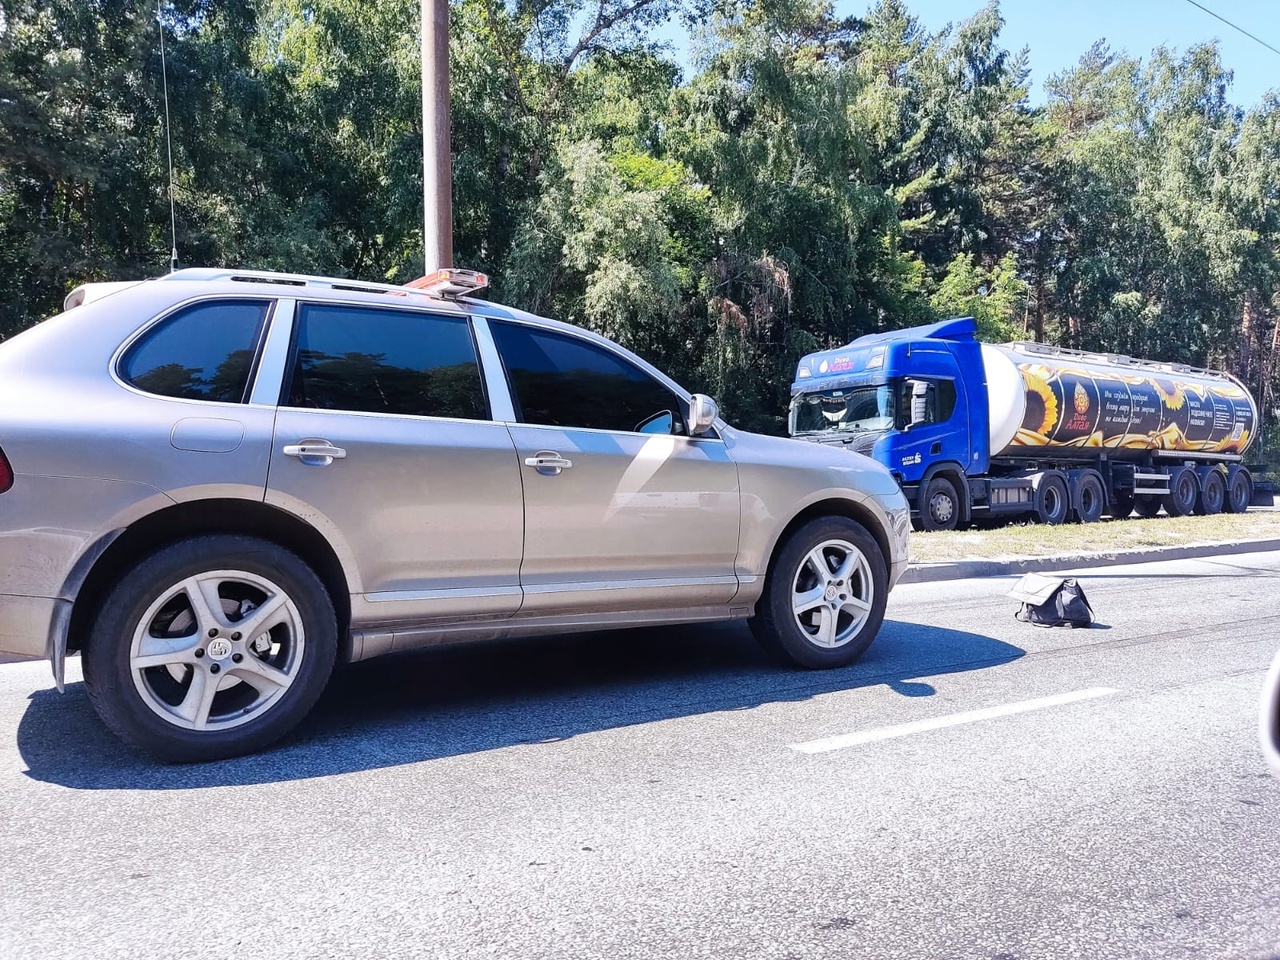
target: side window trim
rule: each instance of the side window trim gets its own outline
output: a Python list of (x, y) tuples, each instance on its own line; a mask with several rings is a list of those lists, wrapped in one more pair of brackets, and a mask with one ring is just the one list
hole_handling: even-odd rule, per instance
[[(684, 406), (679, 411), (687, 424), (688, 408), (693, 393), (671, 378), (663, 371), (607, 339), (595, 339), (581, 336), (581, 332), (575, 330), (567, 332), (590, 343), (608, 350), (621, 359), (634, 365), (671, 391)], [(487, 326), (491, 322), (520, 324), (536, 330), (554, 333), (567, 333), (563, 329), (550, 323), (537, 322), (539, 318), (522, 319), (506, 314), (473, 318), (485, 321), (487, 334), (492, 342), (492, 333), (487, 331)], [(707, 433), (695, 437), (679, 434), (690, 443), (714, 442), (724, 443), (718, 427), (713, 426)], [(510, 390), (505, 367), (497, 356), (495, 346), (495, 358), (504, 389)], [(508, 393), (514, 410), (515, 397)], [(518, 416), (513, 412), (514, 422), (519, 422)], [(526, 426), (540, 426), (535, 424), (522, 424)]]
[(519, 422), (515, 407), (515, 400), (489, 324), (489, 318), (482, 315), (471, 315), (471, 321), (482, 377), (488, 397), (491, 419), (497, 422), (512, 423)]
[[(690, 440), (688, 425), (690, 396), (683, 389), (640, 359), (629, 354), (610, 341), (584, 336), (573, 330), (566, 330), (546, 324), (530, 323), (512, 318), (503, 318), (493, 321), (515, 328), (521, 328), (550, 337), (571, 341), (585, 349), (595, 349), (608, 356), (619, 365), (633, 370), (671, 396), (676, 403), (671, 413), (674, 418), (679, 418), (682, 428), (679, 433), (669, 434)], [(570, 427), (527, 422), (520, 407), (520, 401), (506, 364), (502, 362), (494, 339), (493, 343), (503, 384), (508, 393), (515, 422), (527, 427), (543, 427), (554, 430), (573, 429), (605, 434), (616, 433), (646, 435), (644, 431), (636, 429), (606, 428), (577, 425)], [(488, 335), (493, 339), (492, 331), (487, 330)], [(712, 439), (719, 439), (718, 434)]]
[(256, 374), (253, 380), (249, 403), (255, 405), (278, 406), (283, 398), (284, 381), (290, 355), (297, 301), (288, 297), (277, 300), (271, 317), (265, 341), (259, 352)]
[[(108, 366), (109, 375), (114, 382), (128, 390), (143, 396), (156, 397), (188, 403), (211, 404), (221, 403), (243, 406), (251, 402), (250, 394), (259, 369), (267, 331), (271, 326), (276, 307), (276, 299), (252, 295), (195, 296), (173, 305), (133, 332), (113, 353)], [(127, 375), (124, 366), (135, 350), (150, 334), (185, 312), (205, 305), (231, 302), (247, 302), (260, 304), (265, 308), (253, 341), (253, 352), (245, 389), (238, 401), (176, 397), (150, 391), (133, 382)]]
[(340, 301), (289, 299), (290, 321), (281, 335), (284, 353), (273, 402), (282, 408), (309, 410), (316, 408), (291, 406), (290, 399), (296, 368), (298, 350), (307, 308), (324, 309), (334, 307), (374, 313), (400, 312), (419, 317), (462, 321), (471, 346), (485, 416), (479, 419), (445, 414), (425, 414), (357, 409), (321, 408), (333, 413), (342, 413), (360, 416), (411, 418), (417, 420), (445, 420), (463, 423), (486, 423), (498, 421), (493, 412), (493, 403), (480, 352), (480, 345), (474, 317), (462, 312), (348, 303)]

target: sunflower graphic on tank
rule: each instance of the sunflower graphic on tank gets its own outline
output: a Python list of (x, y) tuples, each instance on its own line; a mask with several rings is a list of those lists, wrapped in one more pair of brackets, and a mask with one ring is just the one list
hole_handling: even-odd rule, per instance
[(1075, 366), (1057, 366), (1025, 362), (1017, 364), (1025, 385), (1026, 406), (1022, 424), (1013, 441), (1013, 445), (1041, 447), (1101, 447), (1135, 450), (1154, 449), (1229, 453), (1244, 450), (1251, 436), (1254, 415), (1247, 393), (1234, 384), (1208, 384), (1191, 377), (1144, 374), (1133, 375), (1117, 374)]
[(1048, 367), (1037, 364), (1020, 364), (1019, 369), (1026, 386), (1026, 406), (1021, 429), (1017, 432), (1014, 443), (1022, 445), (1043, 446), (1049, 444), (1049, 437), (1058, 420), (1059, 412), (1058, 400), (1048, 381), (1052, 375)]
[(1097, 389), (1088, 371), (1074, 368), (1051, 368), (1043, 364), (1021, 363), (1019, 367), (1025, 386), (1025, 411), (1021, 428), (1014, 437), (1014, 444), (1028, 446), (1096, 445), (1100, 440), (1094, 436), (1099, 413)]

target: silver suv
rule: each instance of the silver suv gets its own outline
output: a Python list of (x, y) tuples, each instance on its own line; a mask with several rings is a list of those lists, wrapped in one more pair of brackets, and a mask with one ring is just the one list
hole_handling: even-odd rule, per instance
[(221, 270), (183, 270), (153, 281), (82, 286), (68, 297), (67, 311), (0, 345), (0, 652), (48, 657), (61, 690), (67, 652), (80, 651), (87, 693), (104, 722), (123, 739), (165, 760), (207, 760), (256, 750), (284, 735), (311, 710), (336, 664), (442, 643), (628, 626), (748, 619), (762, 644), (792, 664), (813, 668), (849, 665), (871, 644), (907, 555), (908, 507), (890, 473), (869, 459), (824, 446), (739, 432), (722, 421), (709, 397), (689, 394), (634, 354), (584, 330), (464, 296), (479, 276), (450, 271), (420, 290), (304, 276)]

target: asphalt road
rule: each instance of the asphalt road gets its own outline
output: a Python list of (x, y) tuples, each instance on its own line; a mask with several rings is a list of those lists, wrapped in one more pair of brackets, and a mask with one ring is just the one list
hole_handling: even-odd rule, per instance
[(860, 665), (831, 673), (803, 673), (774, 668), (742, 628), (674, 629), (552, 639), (385, 659), (346, 670), (298, 737), (267, 755), (199, 767), (155, 766), (116, 743), (93, 718), (73, 663), (66, 695), (55, 693), (44, 663), (0, 664), (0, 958), (32, 958), (665, 958), (1227, 958), (1280, 959), (1280, 783), (1267, 775), (1255, 742), (1259, 684), (1280, 640), (1280, 553), (1099, 569), (1082, 577), (1101, 624), (1090, 630), (1040, 629), (1014, 621), (1009, 578), (906, 585), (893, 595), (884, 632)]

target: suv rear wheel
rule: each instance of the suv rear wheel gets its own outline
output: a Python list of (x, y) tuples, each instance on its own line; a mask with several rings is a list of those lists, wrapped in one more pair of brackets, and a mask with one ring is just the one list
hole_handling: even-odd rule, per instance
[(765, 590), (756, 615), (749, 621), (754, 634), (765, 648), (783, 660), (802, 667), (814, 669), (846, 666), (859, 659), (874, 639), (882, 622), (888, 593), (887, 567), (877, 544), (864, 528), (846, 517), (833, 516), (814, 519), (794, 531), (777, 554), (766, 581)]
[(100, 609), (82, 658), (88, 696), (105, 724), (125, 741), (163, 760), (185, 762), (219, 759), (258, 750), (287, 733), (309, 712), (326, 684), (336, 658), (337, 630), (332, 601), (316, 574), (294, 554), (270, 542), (237, 535), (206, 535), (171, 545), (142, 560), (119, 580)]

